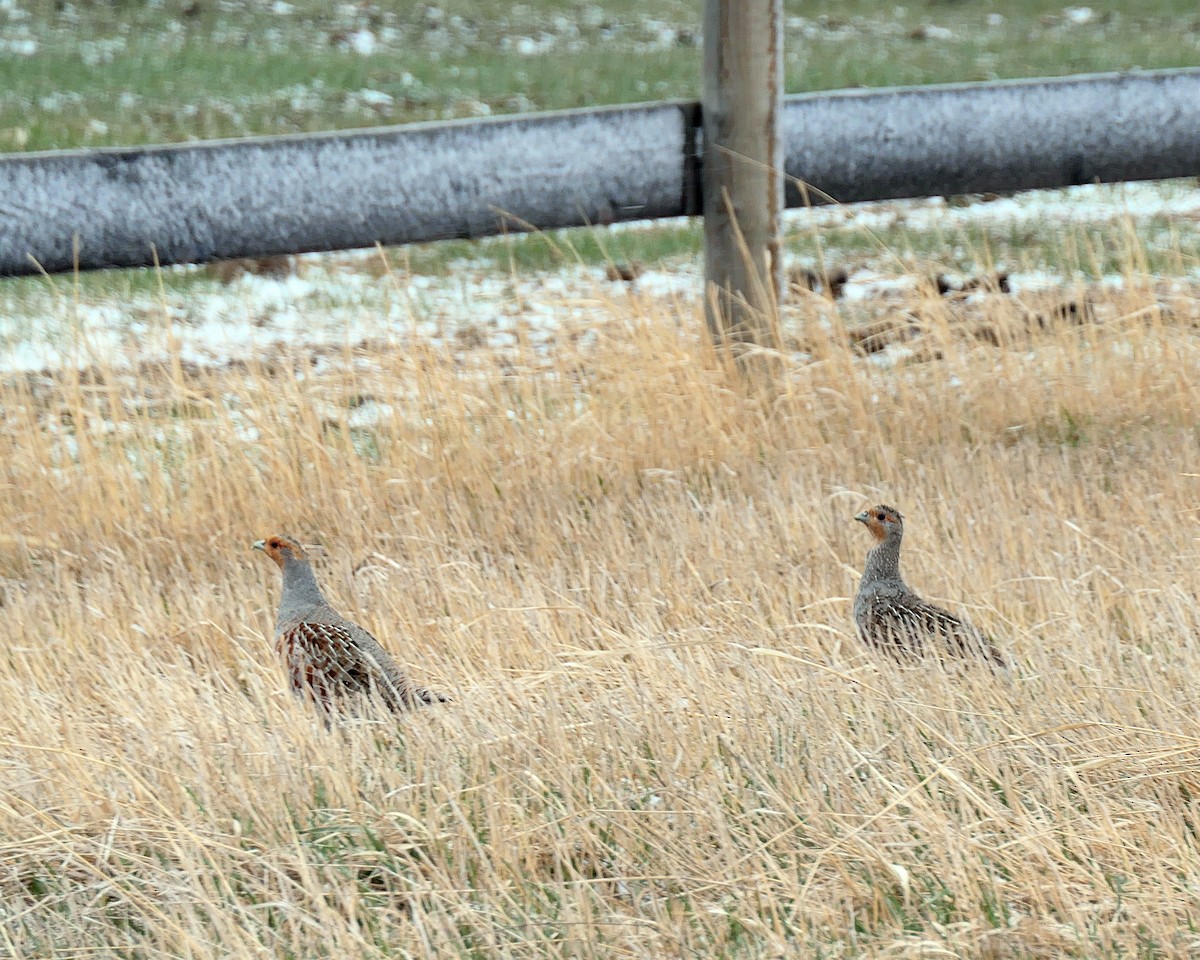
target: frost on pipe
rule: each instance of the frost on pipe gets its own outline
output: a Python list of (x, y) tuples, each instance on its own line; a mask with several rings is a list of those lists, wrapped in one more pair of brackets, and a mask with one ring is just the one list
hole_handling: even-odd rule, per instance
[[(699, 214), (700, 206), (699, 106), (688, 101), (338, 133), (148, 148), (19, 155), (0, 158), (0, 275), (73, 269), (77, 243), (79, 268), (144, 265), (173, 263), (481, 236), (502, 232)], [(804, 204), (796, 178), (841, 202), (1057, 187), (1083, 183), (1170, 178), (1200, 174), (1200, 69), (912, 88), (850, 91), (788, 97), (783, 112), (788, 206)]]
[(147, 148), (29, 154), (0, 159), (0, 275), (102, 268), (200, 262), (216, 259), (396, 244), (698, 213), (693, 136), (699, 109), (689, 102), (660, 104), (397, 127), (388, 129)]
[[(799, 179), (841, 202), (1060, 187), (1089, 183), (1175, 178), (1200, 174), (1200, 70), (1179, 70), (878, 90), (847, 91), (789, 97), (784, 104), (783, 135), (786, 144), (787, 206), (800, 206), (805, 202), (795, 181)], [(811, 203), (825, 202), (818, 193), (810, 193)]]

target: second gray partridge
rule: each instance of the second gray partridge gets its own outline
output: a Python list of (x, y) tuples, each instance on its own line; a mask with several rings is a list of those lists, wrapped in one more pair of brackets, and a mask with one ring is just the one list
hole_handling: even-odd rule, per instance
[(275, 629), (275, 647), (287, 666), (291, 688), (328, 710), (341, 701), (363, 696), (378, 696), (393, 712), (435, 702), (447, 702), (446, 698), (414, 685), (372, 635), (336, 612), (322, 594), (305, 551), (297, 541), (287, 536), (275, 536), (255, 542), (252, 547), (264, 551), (282, 570), (283, 588)]
[(901, 660), (911, 660), (929, 653), (962, 657), (979, 657), (1003, 667), (1008, 664), (993, 643), (968, 622), (923, 599), (904, 582), (899, 569), (900, 550), (903, 534), (903, 518), (893, 507), (879, 505), (857, 514), (854, 519), (867, 527), (876, 542), (867, 555), (865, 568), (854, 602), (853, 611), (857, 634), (866, 644)]

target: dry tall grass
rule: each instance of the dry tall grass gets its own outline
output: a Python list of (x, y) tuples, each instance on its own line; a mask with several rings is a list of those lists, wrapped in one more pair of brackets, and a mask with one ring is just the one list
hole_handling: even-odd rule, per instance
[[(1200, 307), (1184, 296), (1165, 317), (1147, 280), (1108, 295), (1107, 323), (1044, 329), (1002, 347), (960, 335), (939, 301), (918, 304), (942, 358), (883, 369), (822, 334), (772, 403), (744, 397), (699, 340), (700, 315), (651, 301), (615, 299), (612, 325), (580, 339), (567, 328), (550, 356), (435, 350), (404, 339), (312, 359), (300, 350), (228, 369), (142, 368), (139, 387), (119, 369), (7, 380), (0, 390), (0, 571), (4, 578), (0, 663), (0, 942), (12, 956), (398, 956), (775, 957), (787, 955), (1186, 956), (1198, 949), (1200, 918), (1197, 507), (1200, 502)], [(422, 683), (454, 695), (456, 703), (403, 718), (349, 721), (331, 731), (290, 695), (269, 644), (279, 574), (249, 543), (277, 531), (326, 545), (318, 573), (342, 610), (374, 631)], [(868, 540), (851, 515), (880, 499), (906, 512), (908, 579), (929, 596), (970, 612), (1022, 666), (1010, 679), (979, 669), (892, 666), (859, 648), (847, 612)], [(1020, 327), (1012, 301), (998, 296), (988, 310)]]

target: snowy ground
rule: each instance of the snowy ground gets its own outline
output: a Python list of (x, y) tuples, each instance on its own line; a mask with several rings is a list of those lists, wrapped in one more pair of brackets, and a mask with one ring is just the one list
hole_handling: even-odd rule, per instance
[(1086, 185), (1060, 190), (1030, 191), (964, 206), (948, 206), (944, 197), (823, 207), (812, 210), (790, 211), (787, 216), (793, 229), (851, 225), (874, 230), (901, 225), (914, 229), (959, 228), (969, 225), (1103, 223), (1126, 217), (1141, 220), (1158, 217), (1200, 218), (1200, 183), (1179, 181), (1156, 181), (1103, 185)]
[[(621, 316), (628, 297), (637, 297), (639, 311), (661, 306), (679, 314), (697, 308), (701, 279), (698, 257), (686, 257), (644, 272), (633, 282), (608, 279), (604, 266), (582, 266), (512, 277), (482, 262), (457, 261), (442, 275), (405, 274), (392, 262), (390, 273), (381, 271), (378, 251), (298, 257), (284, 276), (242, 273), (225, 282), (199, 282), (124, 299), (113, 297), (73, 298), (69, 278), (59, 278), (39, 293), (17, 297), (0, 285), (0, 371), (31, 371), (98, 362), (119, 366), (170, 356), (207, 365), (260, 355), (286, 345), (338, 346), (373, 341), (395, 343), (420, 338), (434, 345), (544, 350), (560, 335), (581, 336)], [(786, 220), (791, 234), (814, 235), (839, 229), (937, 231), (1022, 224), (1048, 230), (1087, 223), (1112, 232), (1124, 221), (1136, 225), (1144, 242), (1148, 223), (1163, 220), (1162, 231), (1190, 230), (1189, 222), (1200, 218), (1200, 188), (1176, 181), (1166, 184), (1133, 184), (1038, 192), (963, 206), (948, 205), (943, 198), (790, 211)], [(915, 285), (919, 279), (894, 254), (884, 251), (856, 259), (842, 297), (848, 304), (878, 302)], [(1069, 284), (1067, 279), (1042, 269), (1017, 269), (1004, 263), (1013, 293)], [(1105, 284), (1120, 285), (1122, 276), (1103, 277)], [(204, 268), (178, 268), (179, 275)]]

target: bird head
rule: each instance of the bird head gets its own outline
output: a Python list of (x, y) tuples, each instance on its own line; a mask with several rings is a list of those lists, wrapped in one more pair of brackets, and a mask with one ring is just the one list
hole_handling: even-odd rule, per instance
[(861, 512), (855, 516), (855, 520), (865, 525), (878, 542), (882, 542), (892, 535), (901, 535), (903, 531), (903, 519), (900, 513), (893, 508), (885, 505), (878, 505)]
[(286, 536), (277, 535), (253, 543), (253, 549), (261, 550), (282, 569), (288, 556), (298, 560), (307, 560), (304, 549), (298, 541), (293, 538)]

